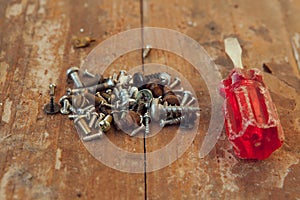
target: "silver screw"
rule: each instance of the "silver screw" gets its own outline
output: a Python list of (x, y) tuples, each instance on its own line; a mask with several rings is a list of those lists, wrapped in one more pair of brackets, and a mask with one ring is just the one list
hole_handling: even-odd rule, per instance
[(167, 125), (179, 124), (185, 117), (186, 116), (182, 116), (180, 117), (168, 120), (165, 120), (161, 119), (160, 122), (160, 127), (163, 127)]
[(55, 84), (51, 84), (49, 85), (50, 93), (49, 91), (50, 96), (54, 96), (55, 95), (55, 91), (56, 85)]
[(142, 131), (145, 131), (145, 127), (143, 124), (134, 130), (128, 135), (133, 136), (134, 136), (138, 133)]
[(85, 142), (86, 142), (98, 139), (101, 139), (103, 135), (103, 132), (101, 131), (95, 134), (86, 136), (81, 139)]
[(88, 125), (91, 129), (95, 123), (96, 119), (97, 121), (98, 116), (99, 116), (97, 112), (92, 112), (91, 114), (91, 118)]
[(69, 108), (71, 104), (70, 104), (69, 100), (65, 98), (65, 100), (64, 98), (62, 104), (63, 106), (60, 110), (61, 114), (67, 115), (68, 114), (71, 112)]
[(144, 114), (143, 118), (145, 121), (145, 133), (146, 135), (150, 133), (150, 129), (149, 125), (151, 118), (148, 111)]
[(95, 124), (95, 128), (99, 128), (100, 126), (100, 122), (105, 118), (105, 114), (103, 113), (99, 113), (98, 119), (97, 120)]
[(83, 118), (87, 118), (85, 119), (90, 120), (90, 114), (88, 111), (86, 114), (76, 115), (78, 114), (68, 115), (69, 120), (70, 119), (74, 119), (75, 121), (75, 119), (80, 117)]
[(192, 97), (190, 101), (185, 104), (185, 106), (189, 106), (193, 105), (196, 101), (196, 98), (194, 97)]
[(79, 116), (75, 118), (74, 121), (75, 124), (78, 125), (78, 126), (85, 135), (87, 135), (91, 133), (91, 130), (88, 126), (85, 120), (84, 121), (84, 116)]
[(147, 57), (150, 52), (152, 48), (152, 46), (148, 44), (148, 46), (147, 44), (144, 50), (143, 48), (143, 53), (142, 57), (145, 58)]
[(97, 76), (91, 73), (86, 69), (85, 69), (83, 73), (83, 75), (89, 77), (94, 78)]
[(94, 105), (89, 105), (83, 108), (77, 109), (80, 114), (83, 114), (90, 110), (94, 108), (95, 109)]
[(170, 89), (173, 89), (181, 83), (181, 79), (179, 77), (175, 77), (174, 81), (169, 85)]
[(72, 67), (68, 69), (66, 74), (68, 78), (73, 80), (75, 87), (79, 88), (84, 87), (83, 83), (81, 81), (78, 74), (79, 70), (80, 69), (76, 67)]
[(180, 94), (184, 92), (184, 90), (182, 86), (180, 89), (174, 90), (170, 90), (174, 93), (180, 93)]
[(183, 106), (185, 105), (190, 96), (192, 96), (192, 93), (189, 91), (183, 91), (183, 97), (181, 102), (180, 105)]

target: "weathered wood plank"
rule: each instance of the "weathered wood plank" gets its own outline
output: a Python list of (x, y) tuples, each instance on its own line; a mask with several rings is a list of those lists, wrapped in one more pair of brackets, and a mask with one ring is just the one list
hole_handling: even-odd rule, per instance
[[(65, 71), (72, 65), (80, 65), (82, 60), (97, 43), (92, 44), (89, 48), (74, 50), (71, 45), (71, 39), (73, 35), (91, 35), (100, 42), (118, 32), (132, 28), (140, 27), (140, 9), (138, 1), (101, 1), (64, 1), (26, 0), (24, 1), (1, 1), (0, 5), (1, 25), (1, 52), (0, 56), (1, 66), (1, 124), (0, 138), (12, 135), (0, 142), (0, 175), (1, 179), (0, 194), (0, 199), (73, 199), (77, 198), (92, 199), (104, 198), (109, 199), (131, 199), (144, 197), (144, 174), (123, 173), (107, 167), (92, 157), (80, 141), (72, 122), (62, 115), (46, 116), (43, 112), (43, 105), (49, 101), (48, 88), (48, 83), (57, 83), (56, 100), (65, 93), (65, 88), (73, 85), (66, 83)], [(141, 52), (136, 52), (126, 56), (115, 63), (109, 68), (110, 72), (124, 66), (141, 65)], [(128, 150), (132, 149), (131, 140), (125, 140), (123, 135), (109, 133), (111, 140), (116, 142), (120, 147)], [(135, 141), (135, 150), (143, 152), (143, 140)], [(84, 32), (79, 32), (82, 27)]]
[[(208, 128), (204, 125), (209, 123), (210, 110), (201, 113), (199, 133), (192, 144), (187, 150), (185, 154), (174, 163), (163, 169), (147, 174), (147, 197), (151, 199), (174, 198), (193, 199), (206, 198), (213, 199), (217, 198), (226, 199), (285, 197), (293, 198), (299, 197), (299, 193), (295, 193), (295, 187), (289, 187), (294, 180), (297, 175), (289, 175), (289, 170), (298, 171), (299, 153), (298, 149), (299, 137), (294, 134), (299, 132), (297, 121), (291, 120), (299, 115), (299, 94), (298, 89), (299, 81), (295, 66), (283, 15), (279, 2), (259, 1), (178, 1), (171, 4), (166, 1), (155, 2), (150, 0), (143, 2), (144, 26), (154, 26), (174, 29), (184, 33), (200, 42), (212, 57), (225, 77), (233, 66), (224, 54), (223, 39), (229, 36), (235, 36), (239, 38), (243, 48), (243, 59), (246, 66), (262, 69), (262, 64), (267, 62), (273, 74), (265, 74), (266, 83), (269, 87), (278, 110), (286, 136), (286, 144), (265, 161), (259, 162), (238, 160), (233, 154), (231, 147), (227, 141), (219, 141), (214, 150), (207, 157), (202, 160), (198, 158), (198, 152), (204, 133)], [(200, 106), (209, 109), (207, 88), (199, 82), (194, 82), (192, 67), (187, 64), (176, 56), (154, 50), (145, 62), (162, 63), (173, 67), (184, 74), (191, 83), (196, 91)], [(163, 146), (173, 137), (175, 129), (164, 131), (154, 138), (148, 139), (146, 150), (150, 152)], [(198, 94), (200, 89), (203, 95)], [(158, 162), (162, 161), (158, 158)]]

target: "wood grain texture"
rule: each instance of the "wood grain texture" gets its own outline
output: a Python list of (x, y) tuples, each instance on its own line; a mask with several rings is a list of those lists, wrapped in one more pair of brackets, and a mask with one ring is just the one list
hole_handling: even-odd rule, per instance
[[(298, 126), (299, 114), (299, 91), (299, 74), (296, 67), (290, 44), (288, 26), (292, 26), (294, 32), (297, 26), (293, 22), (297, 2), (290, 3), (282, 2), (283, 6), (277, 1), (199, 1), (188, 0), (182, 1), (175, 1), (171, 4), (167, 1), (149, 1), (143, 1), (144, 26), (158, 26), (177, 30), (184, 33), (200, 42), (206, 49), (219, 68), (223, 75), (227, 75), (232, 66), (224, 52), (223, 39), (229, 36), (235, 36), (240, 40), (243, 50), (243, 60), (247, 68), (254, 67), (262, 70), (263, 63), (268, 64), (273, 74), (265, 74), (265, 80), (279, 112), (286, 136), (286, 143), (280, 150), (275, 152), (269, 159), (261, 162), (239, 160), (234, 156), (229, 143), (225, 140), (220, 140), (212, 152), (202, 160), (198, 158), (198, 151), (209, 120), (210, 112), (201, 112), (199, 134), (183, 156), (166, 168), (147, 174), (147, 195), (149, 199), (233, 199), (299, 198), (299, 194), (291, 184), (296, 182), (299, 169), (299, 153), (298, 148), (299, 136), (294, 135), (299, 132)], [(173, 67), (184, 74), (187, 79), (191, 81), (194, 88), (198, 93), (204, 96), (198, 96), (199, 106), (210, 109), (207, 98), (207, 88), (196, 79), (190, 66), (176, 56), (154, 50), (145, 62), (162, 62)], [(169, 130), (166, 134), (151, 140), (147, 141), (147, 150), (152, 150), (159, 147), (169, 141), (166, 135), (173, 131)], [(289, 13), (287, 18), (282, 11)]]
[[(272, 1), (228, 0), (224, 1), (190, 0), (159, 1), (149, 0), (110, 1), (82, 0), (70, 1), (24, 0), (0, 1), (0, 195), (0, 199), (196, 199), (300, 199), (300, 194), (298, 189), (300, 170), (299, 160), (300, 126), (300, 77), (290, 43), (290, 37), (296, 32), (300, 33), (299, 10), (300, 0), (286, 1), (282, 0)], [(223, 135), (211, 153), (203, 159), (198, 158), (199, 149), (208, 126), (211, 114), (211, 105), (208, 90), (200, 74), (184, 59), (169, 52), (153, 49), (147, 58), (142, 60), (140, 51), (134, 51), (119, 58), (106, 70), (105, 75), (121, 69), (129, 70), (143, 63), (157, 63), (170, 66), (189, 81), (198, 99), (199, 106), (202, 108), (198, 132), (195, 139), (182, 156), (178, 155), (178, 159), (167, 167), (154, 172), (135, 174), (120, 172), (104, 165), (92, 157), (80, 140), (72, 122), (62, 115), (48, 116), (43, 113), (43, 106), (49, 101), (48, 88), (49, 83), (57, 83), (56, 99), (64, 94), (67, 87), (73, 87), (66, 80), (65, 72), (72, 65), (81, 65), (82, 61), (97, 44), (122, 31), (147, 26), (151, 26), (173, 29), (183, 33), (196, 40), (203, 46), (225, 77), (233, 66), (224, 53), (223, 39), (229, 36), (237, 36), (243, 48), (243, 61), (248, 68), (254, 67), (262, 70), (263, 62), (269, 67), (272, 73), (265, 73), (265, 81), (270, 91), (279, 113), (286, 137), (286, 143), (268, 159), (263, 161), (249, 161), (237, 159), (233, 154), (231, 146)], [(144, 141), (142, 138), (131, 138), (120, 131), (113, 130), (108, 133), (109, 139), (119, 147), (132, 152), (152, 152), (165, 146), (172, 140), (178, 131), (177, 127), (168, 127)], [(76, 50), (72, 48), (71, 39), (74, 35), (82, 36), (89, 35), (98, 40), (89, 47)], [(170, 158), (159, 157), (146, 164), (146, 168), (163, 161)], [(172, 150), (178, 153), (179, 146)]]

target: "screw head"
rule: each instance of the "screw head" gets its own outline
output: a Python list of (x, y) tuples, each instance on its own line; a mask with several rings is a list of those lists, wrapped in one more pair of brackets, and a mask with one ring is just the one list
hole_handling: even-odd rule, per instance
[(72, 73), (80, 71), (79, 70), (79, 68), (77, 67), (72, 67), (68, 69), (66, 73), (66, 74), (69, 79), (72, 77), (70, 77)]

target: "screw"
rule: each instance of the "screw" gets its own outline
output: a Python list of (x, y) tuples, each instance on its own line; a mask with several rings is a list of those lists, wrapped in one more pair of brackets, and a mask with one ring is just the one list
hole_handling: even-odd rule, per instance
[(192, 112), (196, 112), (201, 110), (200, 108), (196, 107), (177, 106), (164, 106), (160, 104), (159, 103), (159, 99), (153, 99), (151, 104), (150, 111), (151, 116), (154, 121), (159, 121), (162, 116), (166, 116), (169, 113), (173, 114), (175, 113), (179, 113), (186, 112), (184, 113)]
[(47, 114), (55, 114), (59, 112), (60, 108), (59, 104), (55, 103), (54, 100), (55, 90), (56, 86), (55, 84), (51, 84), (49, 85), (50, 93), (49, 91), (50, 97), (50, 102), (44, 106), (44, 112)]
[(147, 44), (144, 50), (143, 48), (143, 53), (142, 57), (145, 58), (147, 57), (150, 52), (152, 48), (152, 46), (148, 44), (148, 46)]
[(66, 90), (66, 94), (69, 95), (80, 94), (86, 91), (86, 89), (84, 88), (78, 88), (74, 89), (68, 88)]
[(54, 96), (55, 94), (56, 85), (55, 84), (51, 84), (49, 85), (50, 93), (49, 91), (50, 96)]
[(82, 130), (84, 134), (87, 135), (91, 133), (91, 130), (88, 126), (85, 120), (84, 121), (84, 116), (79, 116), (75, 118), (74, 121), (75, 124), (78, 125), (81, 130), (81, 132)]
[(61, 114), (65, 114), (66, 115), (70, 113), (70, 109), (69, 108), (71, 104), (70, 103), (68, 99), (69, 97), (65, 95), (62, 97), (61, 97), (59, 101), (62, 106), (62, 108), (60, 110)]
[(190, 106), (196, 102), (196, 98), (194, 97), (192, 97), (190, 101), (185, 104), (185, 106)]
[(78, 74), (79, 70), (80, 69), (76, 67), (72, 67), (68, 69), (66, 74), (68, 78), (73, 80), (75, 87), (79, 88), (84, 87), (83, 84), (80, 79)]
[(77, 109), (78, 111), (78, 113), (83, 114), (92, 109), (93, 107), (94, 109), (94, 105), (89, 105), (83, 108)]
[(173, 93), (178, 93), (176, 94), (180, 93), (180, 94), (184, 92), (184, 90), (182, 86), (181, 88), (176, 90), (172, 90)]
[(150, 129), (149, 125), (151, 118), (148, 111), (144, 114), (143, 118), (145, 121), (145, 133), (146, 135), (150, 133)]
[(95, 134), (86, 136), (81, 139), (85, 142), (86, 142), (98, 139), (101, 139), (103, 135), (103, 133), (101, 130), (100, 132)]
[(141, 131), (144, 131), (145, 130), (145, 126), (143, 124), (134, 130), (128, 135), (133, 136), (134, 136)]
[(91, 129), (95, 123), (95, 121), (96, 121), (98, 116), (99, 116), (97, 112), (92, 112), (91, 114), (91, 118), (88, 125)]
[(111, 115), (107, 115), (103, 120), (99, 122), (99, 125), (101, 129), (103, 132), (108, 132), (106, 131), (110, 130), (112, 119), (113, 121), (113, 117)]
[(149, 82), (154, 79), (158, 79), (160, 84), (165, 85), (166, 85), (170, 84), (171, 80), (171, 76), (167, 73), (165, 72), (161, 72), (159, 73), (155, 73), (147, 75), (144, 78), (144, 82)]
[(96, 75), (95, 75), (91, 73), (90, 73), (86, 68), (83, 73), (83, 75), (91, 78), (96, 78)]
[(98, 119), (97, 120), (95, 124), (95, 128), (99, 128), (100, 126), (100, 122), (105, 118), (105, 114), (103, 113), (99, 113)]
[(70, 119), (74, 119), (75, 120), (77, 118), (82, 117), (83, 119), (83, 117), (87, 119), (88, 120), (90, 120), (91, 116), (90, 117), (90, 112), (85, 113), (87, 114), (76, 115), (78, 114), (68, 115), (69, 120)]
[(182, 116), (180, 117), (168, 120), (165, 120), (161, 119), (160, 122), (160, 127), (163, 127), (167, 125), (179, 124), (185, 117), (186, 116)]
[(192, 94), (190, 91), (184, 91), (183, 93), (183, 97), (181, 103), (180, 104), (181, 106), (185, 105), (189, 97), (193, 95)]
[(177, 77), (176, 76), (174, 80), (169, 86), (169, 88), (173, 89), (181, 83), (181, 79)]

